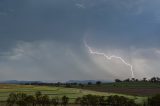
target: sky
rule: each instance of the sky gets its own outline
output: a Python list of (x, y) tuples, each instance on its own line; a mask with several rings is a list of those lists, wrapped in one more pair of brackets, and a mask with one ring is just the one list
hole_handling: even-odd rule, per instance
[(160, 75), (160, 31), (160, 1), (158, 0), (150, 1), (152, 0), (0, 0), (0, 80), (31, 80), (54, 81), (81, 80), (113, 80), (117, 78), (122, 79), (130, 78), (131, 76), (130, 68), (119, 59), (114, 58), (110, 60), (104, 58), (104, 56), (91, 54), (86, 46), (85, 47), (84, 41), (95, 51), (104, 53), (108, 56), (114, 55), (120, 57), (128, 63), (132, 65), (135, 78), (151, 77)]

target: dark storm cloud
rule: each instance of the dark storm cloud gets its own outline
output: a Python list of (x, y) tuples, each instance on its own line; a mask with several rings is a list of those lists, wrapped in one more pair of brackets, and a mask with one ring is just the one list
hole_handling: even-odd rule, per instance
[[(82, 36), (84, 32), (85, 28), (85, 18), (84, 13), (83, 13), (75, 6), (74, 2), (70, 1), (66, 2), (65, 0), (61, 0), (61, 1), (57, 0), (49, 1), (51, 0), (46, 1), (42, 0), (13, 0), (15, 1), (8, 0), (4, 0), (6, 1), (1, 1), (1, 7), (0, 11), (5, 13), (8, 14), (4, 16), (0, 16), (0, 27), (1, 39), (1, 43), (7, 45), (3, 42), (7, 42), (11, 43), (15, 41), (21, 40), (30, 41), (46, 39), (51, 39), (58, 40), (64, 42), (68, 42), (72, 41), (73, 43), (76, 39), (76, 43), (80, 37), (78, 36)], [(9, 11), (7, 11), (12, 9), (14, 11), (10, 12)]]
[[(92, 0), (67, 0), (69, 1), (63, 0), (46, 0), (48, 1), (40, 0), (13, 0), (15, 1), (7, 0), (1, 0), (0, 10), (2, 15), (0, 17), (0, 24), (1, 22), (0, 28), (1, 38), (3, 38), (1, 42), (11, 42), (19, 40), (24, 40), (29, 41), (45, 39), (53, 39), (58, 40), (64, 42), (69, 42), (74, 41), (76, 42), (83, 37), (84, 33), (89, 30), (93, 33), (91, 33), (95, 39), (99, 39), (99, 42), (103, 42), (117, 46), (125, 47), (127, 43), (127, 45), (131, 46), (136, 44), (143, 47), (147, 45), (150, 46), (159, 46), (157, 39), (159, 33), (160, 35), (159, 27), (159, 23), (156, 22), (156, 18), (155, 14), (158, 14), (153, 7), (158, 1), (153, 2), (140, 0), (133, 1), (129, 0), (120, 1), (102, 0), (98, 1), (96, 0), (90, 1)], [(80, 4), (81, 8), (77, 8)], [(141, 42), (143, 39), (143, 45)]]
[[(85, 38), (90, 46), (101, 49), (110, 54), (114, 53), (124, 57), (127, 61), (129, 56), (139, 71), (150, 60), (158, 62), (156, 58), (160, 58), (156, 54), (158, 53), (160, 45), (160, 29), (159, 31), (160, 23), (159, 0), (150, 1), (150, 0), (100, 0), (0, 0), (0, 57), (1, 55), (0, 68), (2, 79), (15, 78), (17, 74), (20, 76), (27, 75), (26, 78), (20, 77), (17, 79), (26, 79), (32, 72), (35, 73), (39, 72), (40, 77), (36, 78), (33, 76), (36, 74), (32, 74), (31, 79), (52, 79), (52, 75), (59, 80), (66, 80), (70, 78), (76, 79), (89, 79), (93, 78), (100, 79), (100, 78), (105, 79), (106, 75), (110, 80), (113, 73), (107, 73), (108, 70), (112, 70), (112, 68), (107, 67), (104, 68), (106, 65), (104, 61), (98, 61), (96, 57), (92, 60), (85, 50), (83, 43), (83, 39)], [(137, 63), (142, 64), (142, 67), (137, 67)], [(73, 73), (69, 75), (65, 77), (66, 73)], [(151, 70), (151, 68), (144, 68), (147, 70)], [(151, 75), (149, 71), (147, 75)], [(99, 66), (94, 65), (96, 64), (100, 64)], [(24, 67), (25, 71), (22, 71)]]
[(154, 47), (159, 47), (159, 37), (158, 35), (160, 34), (159, 27), (160, 26), (159, 22), (156, 18), (160, 16), (156, 14), (159, 14), (158, 10), (160, 9), (158, 5), (156, 3), (160, 4), (159, 3), (158, 1), (154, 1), (154, 2), (147, 0), (146, 1), (142, 0), (131, 1), (131, 0), (118, 1), (114, 1), (106, 0), (106, 3), (99, 5), (99, 9), (98, 7), (90, 14), (95, 18), (91, 18), (90, 23), (91, 34), (95, 40), (94, 45), (96, 42), (100, 42), (100, 47), (107, 44), (108, 44), (110, 48), (112, 46), (115, 48), (130, 48), (131, 46), (135, 46), (139, 48)]

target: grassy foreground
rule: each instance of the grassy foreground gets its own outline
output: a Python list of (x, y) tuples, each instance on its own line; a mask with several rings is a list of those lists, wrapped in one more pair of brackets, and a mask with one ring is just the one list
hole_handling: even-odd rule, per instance
[(84, 95), (90, 94), (104, 96), (117, 95), (124, 96), (128, 98), (133, 99), (137, 102), (135, 103), (142, 103), (146, 98), (147, 97), (133, 96), (126, 95), (113, 93), (101, 92), (88, 90), (73, 88), (56, 87), (46, 86), (40, 86), (26, 85), (22, 85), (6, 84), (0, 84), (0, 101), (5, 101), (7, 98), (9, 94), (9, 93), (14, 92), (23, 92), (27, 94), (33, 94), (37, 91), (41, 91), (44, 94), (46, 94), (50, 96), (50, 97), (57, 96), (61, 97), (64, 96), (64, 95), (69, 97), (70, 98), (70, 102), (73, 103), (75, 99), (75, 98), (80, 97)]

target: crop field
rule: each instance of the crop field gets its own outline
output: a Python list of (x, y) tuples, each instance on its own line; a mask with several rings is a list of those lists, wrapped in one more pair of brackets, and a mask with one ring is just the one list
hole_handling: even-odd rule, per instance
[[(130, 95), (137, 96), (151, 96), (156, 94), (160, 94), (160, 85), (159, 83), (143, 82), (120, 82), (116, 83), (111, 83), (101, 84), (100, 86), (94, 85), (87, 85), (82, 88), (85, 89), (95, 91), (105, 92), (110, 93), (108, 92), (113, 93), (117, 93)], [(74, 87), (77, 88), (77, 87), (78, 86)]]
[[(43, 95), (44, 94), (49, 95), (51, 97), (57, 96), (59, 97), (64, 96), (64, 95), (69, 97), (70, 101), (70, 103), (73, 103), (75, 99), (75, 98), (80, 97), (84, 95), (90, 94), (97, 95), (106, 96), (106, 97), (111, 95), (115, 95), (115, 93), (100, 92), (96, 91), (87, 90), (74, 88), (55, 87), (47, 86), (38, 86), (26, 85), (22, 85), (6, 84), (0, 84), (0, 101), (5, 101), (7, 98), (9, 94), (9, 93), (14, 92), (23, 92), (27, 94), (33, 94), (37, 91), (41, 91)], [(127, 97), (133, 99), (138, 103), (140, 103), (146, 99), (146, 97), (133, 96), (120, 94), (116, 94), (118, 95)]]

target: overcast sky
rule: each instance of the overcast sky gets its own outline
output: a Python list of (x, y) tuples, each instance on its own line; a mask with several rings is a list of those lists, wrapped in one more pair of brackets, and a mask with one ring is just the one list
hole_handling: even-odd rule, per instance
[(95, 79), (93, 80), (111, 80), (117, 78), (125, 79), (126, 78), (131, 77), (130, 68), (117, 59), (107, 60), (102, 56), (90, 54), (84, 43), (84, 39), (92, 49), (96, 51), (102, 52), (109, 56), (114, 55), (121, 57), (128, 63), (132, 65), (135, 77), (137, 78), (159, 76), (160, 74), (160, 5), (160, 0), (80, 0), (0, 0), (0, 80), (55, 80), (57, 81)]

